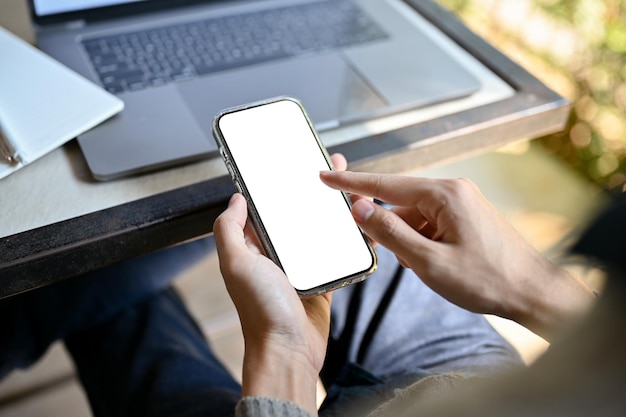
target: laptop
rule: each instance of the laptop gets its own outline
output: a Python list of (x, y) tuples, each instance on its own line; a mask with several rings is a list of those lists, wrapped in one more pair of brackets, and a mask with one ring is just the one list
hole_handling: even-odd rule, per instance
[(472, 94), (480, 88), (480, 82), (434, 43), (406, 15), (398, 0), (29, 0), (38, 46), (45, 52), (119, 97), (126, 103), (123, 112), (79, 137), (78, 142), (94, 179), (107, 180), (138, 174), (213, 156), (218, 152), (211, 131), (212, 118), (222, 109), (277, 96), (292, 96), (303, 103), (317, 129), (322, 131)]

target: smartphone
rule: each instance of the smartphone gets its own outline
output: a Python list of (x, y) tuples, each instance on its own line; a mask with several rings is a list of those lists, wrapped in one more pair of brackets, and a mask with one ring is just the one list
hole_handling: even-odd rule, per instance
[(344, 193), (327, 187), (319, 177), (320, 171), (333, 169), (330, 159), (301, 103), (294, 98), (280, 97), (225, 110), (216, 116), (213, 123), (213, 133), (223, 159), (237, 189), (247, 199), (249, 216), (267, 256), (280, 267), (301, 297), (317, 295), (364, 279), (377, 268), (377, 258), (374, 250), (351, 216), (350, 201)]

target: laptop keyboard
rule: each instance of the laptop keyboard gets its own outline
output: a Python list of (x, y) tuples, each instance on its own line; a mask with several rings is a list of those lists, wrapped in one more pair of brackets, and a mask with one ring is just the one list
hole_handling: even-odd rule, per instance
[(116, 93), (142, 89), (190, 79), (200, 76), (240, 67), (306, 54), (329, 50), (387, 38), (383, 30), (351, 1), (330, 0), (325, 1), (209, 19), (85, 40), (82, 43), (98, 74), (103, 85), (109, 92)]

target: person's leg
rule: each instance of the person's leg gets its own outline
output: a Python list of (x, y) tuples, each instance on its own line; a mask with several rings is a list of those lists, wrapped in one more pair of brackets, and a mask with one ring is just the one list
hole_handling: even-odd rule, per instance
[[(495, 331), (482, 315), (469, 312), (447, 301), (432, 291), (410, 270), (399, 267), (395, 255), (380, 246), (377, 250), (379, 257), (379, 268), (377, 272), (361, 284), (361, 288), (350, 286), (335, 292), (332, 305), (331, 343), (328, 359), (336, 364), (357, 363), (376, 375), (384, 379), (415, 371), (433, 373), (452, 372), (470, 375), (483, 375), (506, 368), (522, 365), (522, 360), (517, 351)], [(397, 286), (374, 332), (368, 332), (368, 328), (388, 288), (397, 275)], [(360, 305), (353, 317), (349, 317), (351, 309), (349, 304), (360, 297)], [(335, 353), (341, 358), (334, 358)]]
[(166, 289), (147, 300), (123, 311), (99, 325), (69, 336), (65, 341), (96, 417), (111, 416), (217, 416), (233, 416), (235, 406), (240, 397), (240, 386), (212, 353), (200, 329), (188, 312), (184, 304), (172, 289)]
[(468, 376), (481, 376), (524, 365), (518, 352), (491, 327), (484, 317), (455, 306), (432, 291), (411, 271), (401, 267), (392, 253), (378, 246), (379, 270), (364, 282), (335, 291), (331, 309), (331, 332), (326, 360), (320, 376), (329, 393), (320, 411), (323, 416), (338, 416), (356, 412), (365, 414), (384, 401), (393, 398), (396, 389), (404, 387), (428, 375), (450, 373)]
[(153, 253), (41, 288), (8, 298), (0, 301), (0, 380), (15, 368), (26, 368), (40, 358), (54, 341), (64, 338), (68, 334), (101, 322), (122, 310), (138, 302), (168, 286), (177, 275), (214, 249), (214, 241), (211, 237)]

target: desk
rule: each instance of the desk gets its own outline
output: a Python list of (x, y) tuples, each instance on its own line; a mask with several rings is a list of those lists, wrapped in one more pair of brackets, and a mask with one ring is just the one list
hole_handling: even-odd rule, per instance
[[(39, 287), (123, 260), (210, 234), (214, 220), (223, 209), (234, 189), (220, 160), (213, 159), (140, 177), (106, 183), (91, 181), (76, 143), (71, 143), (0, 182), (0, 211), (4, 214), (0, 224), (0, 299)], [(472, 97), (411, 112), (385, 121), (387, 127), (370, 124), (367, 135), (346, 131), (320, 135), (330, 152), (341, 152), (348, 158), (350, 169), (375, 172), (404, 173), (494, 149), (512, 141), (534, 138), (562, 129), (569, 113), (569, 103), (523, 69), (469, 30), (455, 17), (433, 2), (422, 0), (408, 0), (406, 6), (416, 9), (445, 47), (456, 50), (457, 56), (482, 75), (485, 89)], [(10, 0), (0, 5), (0, 16), (7, 15), (2, 9), (11, 4), (24, 13), (16, 0)], [(16, 32), (30, 41), (28, 27)], [(25, 15), (20, 15), (24, 25), (28, 22)], [(13, 31), (17, 19), (10, 19)]]

